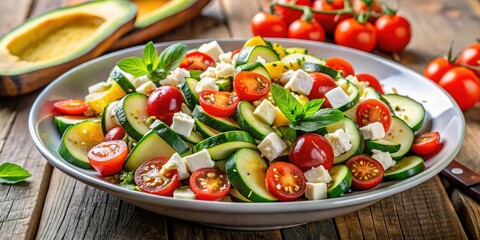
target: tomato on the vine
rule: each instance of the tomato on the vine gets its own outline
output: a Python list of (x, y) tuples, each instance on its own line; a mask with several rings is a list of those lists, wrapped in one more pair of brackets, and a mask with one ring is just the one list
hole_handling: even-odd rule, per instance
[(356, 111), (356, 120), (358, 127), (362, 127), (375, 122), (380, 122), (383, 126), (386, 133), (390, 127), (391, 123), (391, 114), (388, 106), (383, 102), (379, 100), (375, 99), (367, 99), (359, 104)]
[(376, 160), (372, 158), (367, 156), (359, 155), (360, 156), (355, 156), (349, 159), (346, 163), (346, 165), (350, 170), (352, 174), (352, 188), (356, 190), (365, 190), (373, 188), (379, 184), (383, 180), (384, 171), (383, 166)]
[[(360, 14), (363, 12), (370, 13), (370, 15), (373, 13), (378, 15), (383, 13), (383, 10), (379, 1), (375, 0), (367, 0), (369, 1), (361, 0), (354, 0), (352, 4), (352, 7), (355, 13), (356, 14)], [(370, 16), (368, 21), (372, 23), (372, 24), (375, 22), (376, 18), (371, 16)]]
[(428, 78), (437, 83), (438, 83), (445, 73), (456, 66), (451, 63), (447, 60), (448, 59), (441, 57), (443, 58), (437, 58), (431, 61), (427, 66), (424, 71), (423, 75)]
[(375, 26), (377, 37), (377, 45), (378, 49), (388, 52), (399, 52), (405, 49), (410, 41), (411, 37), (411, 28), (409, 23), (404, 17), (397, 15), (384, 15), (375, 20)]
[(291, 201), (296, 199), (300, 197), (304, 194), (306, 187), (306, 180), (304, 175), (302, 171), (296, 166), (292, 164), (285, 162), (276, 162), (269, 167), (266, 173), (266, 182), (270, 193), (274, 196), (281, 201)]
[(428, 155), (432, 153), (439, 147), (440, 143), (440, 134), (437, 132), (430, 132), (419, 135), (415, 138), (412, 147), (412, 151), (419, 155), (424, 156)]
[(233, 83), (235, 92), (240, 100), (253, 101), (257, 100), (266, 95), (270, 90), (270, 81), (264, 76), (255, 72), (241, 71), (235, 75)]
[(307, 21), (302, 19), (298, 19), (291, 23), (288, 29), (288, 37), (291, 38), (310, 40), (317, 41), (325, 41), (325, 32), (322, 26), (318, 24), (314, 19), (310, 22)]
[(190, 189), (196, 194), (196, 199), (203, 200), (217, 200), (222, 198), (227, 195), (230, 189), (230, 182), (226, 174), (217, 168), (202, 168), (194, 171), (190, 177), (189, 184)]
[(88, 108), (88, 107), (84, 100), (80, 99), (69, 99), (67, 100), (61, 100), (54, 103), (54, 108), (58, 111), (63, 114), (70, 115), (80, 115), (84, 113)]
[(326, 74), (317, 72), (313, 72), (309, 74), (312, 78), (313, 80), (313, 84), (312, 89), (309, 94), (308, 97), (311, 101), (313, 99), (324, 98), (325, 100), (323, 104), (322, 103), (322, 108), (330, 108), (332, 107), (329, 101), (325, 98), (325, 94), (331, 90), (337, 87), (336, 83), (333, 78)]
[(372, 51), (374, 49), (377, 39), (376, 35), (376, 31), (372, 24), (368, 22), (364, 23), (359, 22), (353, 18), (348, 18), (339, 23), (339, 24), (335, 30), (334, 35), (335, 42), (340, 45), (349, 47), (357, 49), (368, 52)]
[(255, 14), (251, 21), (250, 25), (253, 34), (257, 36), (268, 37), (275, 37), (282, 38), (287, 36), (287, 26), (284, 20), (278, 16), (270, 14), (263, 12)]
[(289, 155), (289, 161), (303, 171), (307, 171), (313, 167), (317, 167), (323, 165), (326, 170), (328, 170), (332, 167), (334, 158), (334, 153), (331, 144), (322, 136), (318, 134), (312, 133), (308, 133), (298, 137), (292, 146)]
[(366, 73), (362, 73), (360, 74), (356, 74), (358, 81), (363, 82), (367, 82), (369, 87), (370, 87), (374, 88), (377, 92), (383, 95), (384, 93), (383, 89), (378, 79), (374, 76), (370, 74)]
[(215, 65), (215, 62), (211, 56), (205, 53), (198, 51), (193, 51), (186, 54), (185, 58), (184, 58), (179, 66), (179, 68), (183, 68), (189, 70), (198, 70), (205, 71), (207, 68)]
[(88, 159), (93, 168), (103, 175), (105, 176), (112, 175), (119, 172), (122, 169), (124, 161), (129, 153), (129, 150), (125, 142), (121, 140), (113, 140), (111, 141), (107, 141), (100, 143), (88, 151), (87, 155)]
[(123, 139), (126, 133), (125, 132), (121, 126), (117, 126), (111, 129), (106, 133), (104, 137), (105, 141), (118, 140), (119, 140)]
[(182, 103), (184, 102), (184, 98), (181, 92), (176, 87), (168, 86), (161, 86), (152, 92), (147, 101), (147, 105), (146, 109), (149, 116), (153, 116), (169, 125), (172, 123), (174, 113), (180, 111)]
[(200, 93), (199, 99), (200, 101), (200, 105), (205, 112), (211, 115), (218, 117), (227, 117), (234, 113), (237, 106), (239, 102), (238, 96), (230, 92), (225, 91), (205, 90)]
[(479, 101), (480, 95), (480, 91), (479, 80), (474, 73), (470, 70), (464, 67), (454, 67), (446, 72), (440, 80), (438, 84), (448, 92), (454, 99), (462, 110), (466, 110), (472, 107)]
[(162, 166), (169, 161), (163, 157), (159, 157), (147, 161), (140, 165), (135, 172), (134, 179), (135, 183), (142, 191), (153, 194), (157, 195), (166, 196), (173, 196), (174, 189), (181, 186), (176, 169), (172, 170), (162, 171)]
[(338, 71), (342, 71), (343, 75), (343, 77), (346, 77), (350, 75), (354, 75), (355, 73), (353, 66), (346, 60), (342, 58), (337, 57), (333, 57), (328, 59), (327, 58), (326, 65), (327, 66), (334, 69)]
[[(287, 26), (291, 24), (293, 22), (298, 19), (303, 15), (303, 11), (291, 9), (287, 7), (280, 6), (276, 5), (278, 6), (274, 6), (274, 9), (275, 13), (279, 15), (286, 22)], [(280, 4), (289, 4), (293, 3), (296, 5), (306, 6), (310, 6), (311, 2), (311, 0), (278, 0), (277, 2)]]
[[(473, 66), (480, 66), (480, 43), (476, 43), (476, 44), (471, 45), (464, 49), (460, 54), (456, 60), (457, 63), (462, 64)], [(480, 76), (480, 72), (478, 71), (476, 72), (477, 76)]]
[[(333, 33), (337, 25), (343, 20), (347, 18), (351, 17), (351, 14), (342, 14), (338, 15), (332, 14), (319, 14), (315, 13), (314, 17), (318, 23), (322, 25), (326, 33)], [(344, 9), (344, 0), (316, 0), (311, 7), (315, 10), (322, 11), (327, 11), (340, 10)]]

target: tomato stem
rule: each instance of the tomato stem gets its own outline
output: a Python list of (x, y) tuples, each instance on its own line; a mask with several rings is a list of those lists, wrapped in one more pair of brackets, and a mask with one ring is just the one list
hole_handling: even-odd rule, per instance
[(301, 19), (309, 23), (311, 23), (313, 19), (313, 14), (310, 8), (306, 8), (305, 7), (304, 12), (301, 18)]
[(280, 3), (275, 0), (270, 3), (271, 6), (279, 6), (289, 8), (289, 9), (303, 11), (303, 12), (308, 11), (315, 14), (330, 14), (334, 15), (347, 14), (352, 14), (354, 13), (350, 3), (348, 0), (344, 0), (344, 8), (339, 10), (316, 10), (311, 8), (307, 6), (296, 5), (294, 2), (286, 4)]

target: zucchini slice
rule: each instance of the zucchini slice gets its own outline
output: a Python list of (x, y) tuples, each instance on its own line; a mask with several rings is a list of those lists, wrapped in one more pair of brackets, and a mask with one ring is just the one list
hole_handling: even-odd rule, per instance
[(274, 51), (271, 47), (265, 46), (251, 46), (249, 47), (244, 47), (239, 53), (236, 62), (236, 67), (252, 62), (257, 62), (257, 58), (259, 57), (263, 58), (266, 62), (272, 62), (280, 60), (279, 56), (278, 55), (275, 50)]
[(368, 140), (365, 142), (366, 148), (369, 151), (367, 152), (372, 152), (373, 149), (379, 150), (383, 152), (395, 153), (396, 152), (401, 149), (401, 144), (399, 143), (393, 142), (383, 139), (378, 139), (376, 140)]
[(416, 156), (409, 156), (405, 157), (399, 161), (393, 166), (387, 169), (384, 173), (383, 180), (388, 181), (392, 181), (405, 179), (417, 174), (421, 172), (425, 169), (424, 161), (422, 157)]
[(203, 135), (196, 131), (192, 131), (190, 137), (182, 136), (184, 135), (178, 135), (180, 136), (185, 140), (189, 142), (194, 144), (198, 143), (204, 139)]
[(227, 78), (225, 79), (221, 79), (216, 81), (215, 84), (219, 87), (219, 91), (232, 91), (233, 88), (233, 84), (231, 78)]
[(309, 73), (314, 72), (318, 72), (323, 73), (331, 77), (335, 80), (340, 76), (341, 76), (338, 71), (334, 69), (327, 66), (315, 63), (309, 62), (305, 62), (302, 67), (302, 70)]
[(250, 134), (244, 131), (228, 131), (230, 132), (225, 132), (212, 137), (210, 137), (200, 142), (194, 146), (192, 150), (194, 153), (205, 149), (209, 152), (212, 160), (216, 161), (223, 160), (227, 158), (236, 151), (241, 148), (257, 149), (254, 138)]
[(110, 73), (110, 78), (112, 78), (123, 90), (126, 94), (128, 94), (134, 92), (135, 92), (135, 88), (132, 84), (130, 79), (128, 78), (133, 78), (133, 76), (128, 76), (126, 72), (125, 74), (118, 66), (115, 66)]
[(342, 106), (337, 109), (341, 111), (346, 111), (352, 108), (359, 102), (360, 96), (359, 89), (353, 83), (348, 80), (344, 79), (337, 81), (337, 85), (342, 88), (349, 98), (348, 102)]
[(179, 89), (180, 89), (185, 99), (185, 102), (190, 109), (192, 109), (197, 105), (199, 104), (198, 96), (197, 95), (195, 89), (199, 81), (196, 79), (191, 77), (187, 77), (182, 80), (179, 85)]
[(291, 54), (284, 56), (281, 60), (284, 64), (284, 66), (288, 69), (294, 69), (294, 70), (302, 68), (303, 64), (307, 62), (315, 63), (321, 65), (325, 65), (325, 60), (320, 59), (311, 55), (300, 53), (293, 53), (295, 54)]
[(197, 119), (194, 119), (196, 128), (196, 130), (200, 133), (205, 137), (207, 138), (210, 137), (220, 134), (221, 132), (213, 128), (212, 128), (205, 124), (201, 122)]
[(231, 197), (231, 199), (235, 202), (253, 202), (251, 201), (247, 198), (240, 194), (235, 188), (231, 188), (229, 191), (229, 193)]
[(390, 142), (399, 144), (401, 145), (399, 150), (395, 152), (391, 153), (392, 159), (397, 161), (403, 158), (409, 151), (414, 140), (414, 134), (410, 127), (402, 120), (397, 117), (392, 117), (391, 125), (385, 136), (382, 140), (385, 140)]
[(213, 128), (223, 132), (230, 131), (240, 130), (240, 126), (233, 120), (229, 118), (216, 117), (208, 114), (198, 105), (196, 105), (192, 114), (193, 116), (201, 122)]
[(423, 105), (412, 99), (408, 97), (396, 94), (389, 94), (382, 96), (391, 104), (394, 114), (405, 122), (414, 132), (418, 130), (422, 125), (426, 115), (426, 112)]
[(147, 96), (143, 94), (139, 93), (131, 93), (121, 99), (117, 106), (115, 110), (115, 115), (119, 123), (128, 135), (134, 139), (138, 141), (150, 130), (149, 125), (151, 124), (146, 121), (149, 117), (146, 111), (147, 101)]
[(344, 165), (334, 165), (329, 171), (329, 175), (330, 174), (332, 179), (329, 184), (328, 182), (327, 189), (327, 195), (329, 198), (333, 198), (342, 196), (345, 192), (347, 192), (351, 185), (352, 180), (352, 176), (350, 170)]
[(253, 113), (255, 111), (255, 107), (251, 103), (247, 101), (242, 101), (238, 105), (235, 116), (238, 123), (242, 129), (248, 132), (256, 139), (262, 140), (270, 133), (274, 131), (272, 127), (268, 124), (257, 118)]
[(333, 124), (326, 126), (325, 129), (326, 133), (332, 133), (339, 129), (343, 129), (348, 135), (352, 137), (351, 142), (352, 148), (346, 152), (334, 158), (334, 162), (335, 164), (343, 162), (347, 160), (351, 157), (359, 154), (363, 151), (364, 145), (363, 137), (357, 126), (354, 121), (347, 117), (345, 117), (341, 120)]
[(63, 116), (55, 116), (54, 118), (55, 124), (60, 134), (63, 135), (63, 134), (67, 128), (75, 124), (83, 121), (88, 120), (98, 121), (99, 119), (94, 117), (78, 116), (72, 116), (67, 115)]
[(119, 125), (118, 121), (116, 118), (115, 114), (116, 106), (117, 106), (119, 102), (118, 100), (110, 103), (106, 106), (105, 105), (104, 111), (103, 111), (101, 120), (103, 133), (105, 134), (110, 130), (115, 127)]
[(265, 77), (270, 80), (271, 80), (271, 77), (267, 69), (259, 62), (251, 62), (240, 66), (235, 70), (238, 71), (249, 71), (257, 73), (264, 76)]

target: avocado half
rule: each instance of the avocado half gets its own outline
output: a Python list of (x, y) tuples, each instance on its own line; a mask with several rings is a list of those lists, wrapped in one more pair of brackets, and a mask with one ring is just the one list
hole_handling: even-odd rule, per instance
[(0, 38), (0, 96), (15, 96), (33, 91), (45, 85), (66, 71), (80, 64), (98, 56), (107, 50), (122, 36), (133, 29), (137, 11), (136, 5), (127, 1), (97, 1), (81, 4), (76, 6), (58, 9), (28, 20)]

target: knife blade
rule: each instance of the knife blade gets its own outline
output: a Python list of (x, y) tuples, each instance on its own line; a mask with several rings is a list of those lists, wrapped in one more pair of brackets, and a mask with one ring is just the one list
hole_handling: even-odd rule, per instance
[(441, 175), (448, 179), (448, 180), (462, 191), (471, 197), (478, 202), (480, 202), (480, 175), (471, 170), (454, 160), (443, 170), (442, 169)]

